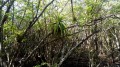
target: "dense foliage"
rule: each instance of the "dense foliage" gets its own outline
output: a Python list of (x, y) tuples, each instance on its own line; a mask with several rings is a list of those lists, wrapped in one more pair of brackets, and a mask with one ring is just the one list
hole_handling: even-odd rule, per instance
[(112, 66), (114, 67), (115, 65), (120, 64), (120, 21), (120, 3), (119, 5), (120, 0), (0, 0), (0, 54), (0, 66), (3, 67), (57, 67), (101, 67), (108, 66), (106, 67)]

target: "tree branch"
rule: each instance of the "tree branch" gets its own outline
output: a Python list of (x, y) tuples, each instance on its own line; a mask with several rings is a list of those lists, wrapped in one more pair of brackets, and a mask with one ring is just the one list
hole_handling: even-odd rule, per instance
[(9, 0), (5, 1), (0, 7), (1, 10), (2, 8), (2, 6), (3, 8), (8, 1), (9, 3)]
[(33, 19), (33, 20), (29, 22), (30, 24), (29, 25), (21, 37), (21, 39), (20, 41), (19, 39), (20, 43), (25, 36), (28, 31), (29, 30), (30, 30), (32, 26), (37, 22), (35, 21), (39, 21), (38, 20), (42, 15), (50, 4), (52, 4), (54, 0), (51, 1), (51, 2), (47, 4), (38, 16), (37, 18), (37, 14)]
[(15, 0), (12, 0), (10, 3), (10, 4), (7, 9), (3, 18), (1, 24), (1, 26), (4, 24), (8, 17), (7, 13), (8, 14), (9, 13), (12, 6)]
[[(117, 15), (112, 14), (110, 15), (102, 16), (98, 18), (94, 19), (87, 23), (91, 23), (93, 24), (91, 24), (87, 25), (89, 24), (82, 25), (85, 26), (90, 26), (94, 25), (98, 23), (97, 21), (101, 21), (107, 19), (107, 18), (111, 18), (120, 19), (120, 17), (115, 16)], [(93, 23), (91, 22), (95, 22)]]
[(76, 21), (76, 19), (73, 8), (73, 0), (71, 0), (71, 7), (72, 13), (73, 21)]
[(58, 67), (62, 66), (61, 65), (68, 57), (76, 48), (82, 44), (91, 37), (95, 34), (99, 32), (100, 31), (97, 31), (88, 36), (80, 42), (81, 43), (75, 44), (77, 45), (72, 48), (71, 49), (70, 51), (66, 53), (66, 54), (60, 61), (58, 65)]

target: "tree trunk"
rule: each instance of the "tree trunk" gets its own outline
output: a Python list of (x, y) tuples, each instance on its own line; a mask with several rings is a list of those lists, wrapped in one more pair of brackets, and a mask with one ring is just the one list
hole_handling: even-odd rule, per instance
[[(3, 66), (2, 53), (3, 55), (3, 25), (1, 25), (2, 21), (1, 23), (2, 19), (2, 7), (0, 10), (0, 58), (1, 66)], [(0, 4), (2, 5), (2, 0), (0, 0)]]

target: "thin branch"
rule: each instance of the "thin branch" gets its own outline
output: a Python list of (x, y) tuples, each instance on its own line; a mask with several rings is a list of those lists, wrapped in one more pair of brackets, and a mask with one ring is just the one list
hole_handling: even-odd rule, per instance
[(7, 14), (9, 13), (12, 6), (15, 0), (12, 0), (10, 3), (10, 4), (7, 9), (3, 18), (2, 22), (1, 23), (1, 27), (3, 25), (8, 18), (8, 15)]
[(72, 13), (73, 21), (76, 21), (76, 19), (73, 8), (73, 0), (71, 0), (71, 7)]
[[(94, 25), (98, 23), (97, 21), (102, 21), (108, 18), (120, 19), (120, 17), (115, 16), (117, 15), (112, 14), (110, 15), (102, 16), (98, 18), (94, 19), (87, 23), (91, 23), (93, 24), (91, 24), (87, 25), (89, 24), (82, 25), (85, 26), (90, 26)], [(91, 22), (95, 22), (93, 23)]]
[(64, 9), (65, 8), (69, 1), (70, 0), (68, 0), (63, 7), (60, 12), (60, 15)]
[(9, 3), (9, 0), (5, 1), (0, 7), (1, 10), (5, 5), (8, 1)]
[(37, 9), (36, 12), (37, 10), (36, 14), (36, 18), (38, 15), (38, 13), (41, 1), (39, 0), (38, 3)]
[[(26, 11), (27, 9), (26, 10), (25, 8), (24, 13), (19, 23), (21, 23), (17, 26), (20, 27), (21, 24), (24, 19), (25, 15), (26, 15)], [(29, 0), (28, 1), (27, 6), (28, 8), (29, 2)]]

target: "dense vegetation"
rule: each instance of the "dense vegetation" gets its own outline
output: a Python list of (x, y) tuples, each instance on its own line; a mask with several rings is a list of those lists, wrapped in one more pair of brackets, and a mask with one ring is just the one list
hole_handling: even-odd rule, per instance
[(54, 67), (105, 67), (103, 66), (110, 67), (115, 67), (116, 65), (120, 65), (120, 4), (120, 0), (0, 0), (0, 67)]

